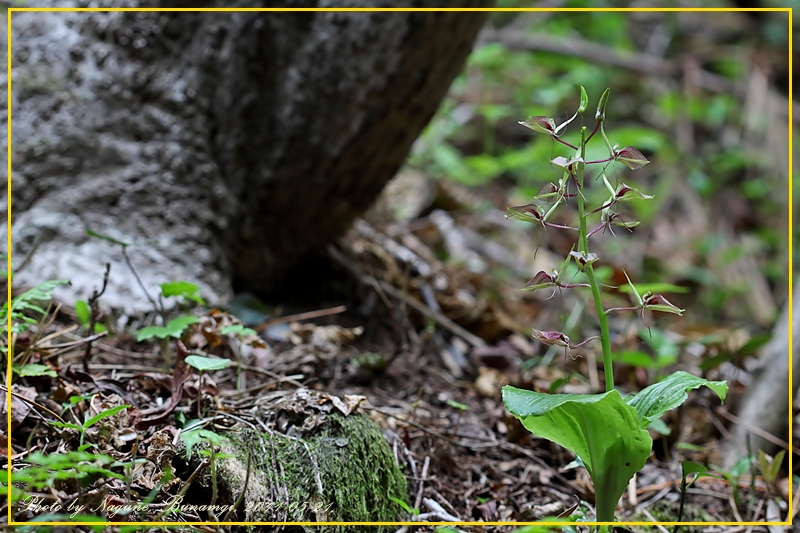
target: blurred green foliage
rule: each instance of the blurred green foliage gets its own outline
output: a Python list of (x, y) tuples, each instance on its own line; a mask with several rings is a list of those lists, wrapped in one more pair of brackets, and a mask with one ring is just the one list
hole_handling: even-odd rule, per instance
[[(691, 188), (711, 222), (722, 216), (728, 217), (737, 237), (747, 233), (759, 244), (757, 249), (725, 248), (716, 234), (707, 234), (686, 243), (696, 259), (692, 265), (667, 265), (643, 259), (642, 281), (662, 280), (698, 289), (700, 310), (697, 320), (748, 320), (748, 309), (742, 303), (746, 288), (721, 280), (713, 264), (726, 264), (745, 254), (754, 255), (779, 305), (784, 301), (787, 283), (787, 178), (770, 147), (770, 128), (787, 128), (785, 122), (776, 127), (769, 117), (747, 112), (747, 94), (687, 88), (681, 75), (646, 74), (576, 56), (545, 51), (512, 49), (503, 44), (499, 42), (482, 42), (476, 47), (437, 115), (414, 147), (409, 164), (435, 178), (452, 180), (469, 187), (506, 187), (508, 197), (524, 201), (561, 173), (546, 162), (558, 155), (570, 156), (569, 149), (544, 136), (534, 135), (516, 123), (531, 116), (550, 116), (558, 123), (569, 117), (578, 105), (580, 84), (587, 88), (591, 110), (605, 87), (611, 87), (609, 140), (622, 146), (636, 146), (653, 162), (633, 180), (642, 191), (657, 196), (654, 203), (633, 203), (632, 214), (650, 228), (658, 217), (680, 218), (684, 214), (673, 208), (682, 186)], [(688, 32), (680, 13), (666, 13), (652, 29), (626, 12), (540, 12), (532, 13), (494, 13), (492, 20), (497, 36), (508, 30), (529, 35), (589, 43), (611, 54), (642, 54), (651, 34), (660, 30), (668, 41), (660, 53), (679, 70), (689, 56), (693, 65), (733, 88), (746, 86), (752, 71), (750, 59), (758, 50), (771, 45), (783, 50), (788, 41), (785, 14), (775, 13), (759, 23), (757, 33), (732, 37), (737, 30), (709, 28), (706, 36)], [(618, 7), (616, 2), (568, 1), (563, 7)], [(602, 142), (591, 142), (588, 160), (608, 157)], [(606, 170), (612, 182), (630, 179), (625, 169), (620, 166)], [(562, 138), (575, 144), (581, 126), (572, 124)], [(498, 7), (525, 7), (527, 2), (500, 0)], [(624, 241), (604, 243), (612, 251), (627, 246)], [(599, 186), (590, 202), (602, 198), (606, 193)], [(587, 113), (586, 126), (594, 127), (592, 113)], [(800, 198), (797, 184), (792, 198)], [(586, 168), (599, 172), (599, 165)]]

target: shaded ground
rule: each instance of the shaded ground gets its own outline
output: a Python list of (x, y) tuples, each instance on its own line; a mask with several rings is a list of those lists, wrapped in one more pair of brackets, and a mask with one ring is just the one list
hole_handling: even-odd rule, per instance
[[(517, 255), (531, 252), (516, 228), (494, 245), (484, 236), (505, 220), (499, 211), (467, 215), (454, 224), (447, 224), (450, 213), (434, 209), (405, 223), (382, 221), (379, 207), (364, 220), (359, 221), (346, 240), (330, 250), (336, 282), (349, 289), (350, 299), (339, 297), (338, 305), (287, 317), (288, 311), (271, 309), (272, 317), (259, 317), (253, 303), (236, 305), (240, 315), (255, 317), (249, 324), (260, 332), (263, 344), (219, 334), (222, 327), (238, 322), (232, 315), (196, 312), (205, 317), (182, 337), (192, 352), (235, 359), (241, 350), (245, 370), (238, 387), (235, 365), (204, 376), (202, 407), (207, 429), (221, 432), (241, 423), (258, 424), (252, 406), (275, 391), (309, 387), (336, 395), (364, 395), (368, 400), (360, 407), (382, 428), (396, 460), (409, 480), (410, 509), (419, 509), (429, 520), (492, 521), (531, 521), (573, 510), (591, 516), (592, 486), (583, 468), (574, 466), (574, 455), (544, 440), (534, 438), (503, 409), (499, 389), (505, 384), (545, 391), (590, 393), (600, 391), (603, 375), (592, 350), (575, 350), (567, 357), (560, 349), (547, 351), (526, 336), (527, 324), (552, 321), (581, 305), (577, 294), (520, 293), (512, 274)], [(26, 378), (23, 390), (39, 403), (61, 413), (60, 402), (74, 395), (120, 395), (143, 412), (162, 409), (174, 392), (175, 374), (165, 369), (161, 346), (137, 342), (126, 332), (93, 341), (89, 376), (80, 371), (87, 338), (63, 311), (43, 332), (20, 335), (17, 346), (35, 345), (30, 361), (48, 364), (59, 372), (59, 385), (49, 377)], [(694, 392), (685, 406), (665, 419), (673, 433), (663, 437), (655, 433), (654, 454), (623, 500), (618, 516), (625, 520), (676, 520), (681, 458), (715, 464), (717, 440), (725, 435), (741, 371), (729, 364), (703, 371), (697, 365), (710, 353), (723, 353), (727, 342), (699, 344), (687, 341), (692, 332), (683, 332), (672, 338), (681, 355), (670, 368), (683, 368), (712, 379), (730, 379), (732, 398), (723, 408), (709, 395)], [(759, 478), (752, 482), (749, 469), (736, 479), (701, 478), (688, 492), (686, 516), (701, 521), (765, 520), (767, 487)], [(15, 463), (25, 464), (26, 449), (52, 452), (75, 446), (41, 423), (48, 415), (33, 408), (15, 430)], [(187, 376), (175, 413), (140, 433), (145, 443), (164, 427), (174, 432), (179, 420), (197, 418), (198, 375)], [(624, 391), (634, 392), (653, 379), (654, 371), (617, 363), (617, 382)], [(620, 326), (616, 344), (647, 351), (638, 325)], [(446, 189), (431, 183), (431, 206), (470, 195), (451, 183)], [(449, 245), (451, 263), (437, 261), (435, 250)], [(124, 495), (124, 484), (94, 489)], [(454, 254), (476, 251), (461, 263), (452, 261)], [(55, 496), (66, 501), (76, 496), (64, 488)], [(206, 492), (194, 490), (190, 493), (200, 503)], [(540, 248), (536, 261), (546, 260), (549, 252)], [(479, 260), (487, 266), (482, 273), (474, 272)], [(208, 520), (202, 512), (185, 520)], [(398, 519), (411, 518), (398, 506)], [(459, 252), (454, 242), (470, 243)], [(518, 250), (506, 246), (519, 238)], [(181, 482), (163, 494), (176, 493)]]
[[(701, 390), (664, 419), (669, 435), (654, 434), (654, 453), (623, 500), (617, 516), (626, 520), (669, 520), (679, 496), (680, 460), (690, 459), (707, 465), (720, 464), (719, 442), (727, 436), (739, 398), (751, 379), (747, 364), (765, 340), (785, 292), (784, 144), (770, 124), (783, 123), (785, 114), (767, 80), (783, 78), (769, 49), (746, 56), (741, 76), (733, 81), (715, 61), (742, 51), (727, 44), (688, 57), (662, 49), (663, 64), (568, 35), (561, 40), (522, 39), (514, 26), (482, 37), (525, 52), (546, 51), (530, 63), (488, 47), (475, 55), (437, 121), (420, 140), (412, 161), (389, 186), (379, 203), (341, 242), (325, 251), (326, 263), (319, 266), (321, 304), (263, 308), (242, 296), (229, 312), (258, 331), (264, 344), (219, 332), (237, 319), (187, 305), (202, 320), (182, 338), (192, 352), (243, 362), (240, 378), (233, 363), (227, 369), (179, 378), (165, 361), (164, 343), (137, 343), (131, 332), (159, 323), (157, 312), (145, 317), (97, 317), (112, 333), (91, 342), (89, 375), (80, 371), (88, 340), (70, 309), (15, 338), (20, 362), (47, 364), (59, 377), (21, 377), (19, 394), (37, 403), (14, 403), (13, 456), (19, 467), (33, 451), (56, 452), (77, 447), (74, 435), (67, 438), (44, 424), (72, 396), (97, 394), (95, 401), (116, 394), (142, 411), (164, 411), (171, 397), (180, 398), (169, 417), (153, 423), (140, 435), (151, 448), (160, 432), (169, 432), (201, 414), (210, 430), (221, 431), (237, 424), (259, 424), (252, 408), (272, 393), (308, 387), (339, 396), (365, 395), (361, 409), (380, 426), (409, 483), (408, 509), (418, 509), (428, 520), (529, 521), (570, 511), (592, 517), (592, 486), (570, 452), (530, 435), (506, 411), (499, 397), (503, 384), (543, 391), (588, 393), (602, 391), (603, 371), (595, 344), (568, 354), (533, 341), (530, 329), (561, 330), (577, 341), (595, 334), (588, 294), (574, 291), (519, 291), (536, 272), (559, 268), (575, 242), (571, 234), (518, 224), (505, 218), (505, 206), (525, 204), (540, 186), (560, 174), (546, 161), (562, 152), (515, 124), (523, 118), (517, 86), (555, 107), (571, 99), (552, 116), (575, 104), (574, 78), (552, 88), (578, 58), (608, 66), (598, 84), (611, 80), (623, 135), (647, 143), (654, 162), (634, 178), (638, 187), (657, 196), (657, 208), (635, 208), (642, 227), (597, 235), (596, 244), (608, 285), (625, 286), (624, 269), (640, 281), (669, 283), (668, 299), (688, 312), (686, 317), (615, 317), (612, 324), (616, 384), (625, 392), (636, 392), (666, 373), (680, 369), (710, 379), (726, 379), (732, 389), (724, 407)], [(685, 517), (700, 521), (771, 521), (798, 514), (787, 506), (787, 462), (771, 491), (754, 465), (697, 481), (688, 493)], [(748, 33), (745, 20), (722, 17), (714, 28), (680, 19), (686, 42), (676, 35), (673, 42), (686, 47)], [(665, 22), (637, 20), (638, 42), (649, 40)], [(57, 486), (44, 496), (65, 503), (78, 497), (76, 486)], [(630, 295), (608, 288), (606, 306), (630, 305)], [(88, 490), (105, 490), (123, 498), (126, 485), (94, 483)], [(575, 208), (560, 210), (556, 223), (574, 224)], [(174, 495), (185, 486), (189, 473), (163, 490)], [(747, 531), (747, 526), (701, 528), (710, 531)], [(611, 180), (629, 183), (626, 172), (613, 170)], [(398, 504), (398, 520), (414, 516)], [(559, 16), (538, 13), (556, 26)], [(519, 78), (502, 77), (504, 67)], [(488, 149), (495, 144), (517, 150)]]

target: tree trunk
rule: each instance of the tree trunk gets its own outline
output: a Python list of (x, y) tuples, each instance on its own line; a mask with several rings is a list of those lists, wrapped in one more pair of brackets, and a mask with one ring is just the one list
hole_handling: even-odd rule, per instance
[[(62, 299), (86, 298), (100, 283), (105, 261), (113, 264), (104, 302), (130, 312), (152, 308), (124, 260), (119, 246), (86, 235), (86, 227), (128, 243), (157, 242), (129, 248), (130, 258), (150, 294), (157, 294), (158, 283), (180, 279), (198, 282), (211, 301), (224, 301), (236, 286), (265, 294), (277, 288), (290, 270), (342, 233), (369, 205), (403, 162), (414, 140), (432, 116), (467, 55), (486, 14), (441, 12), (421, 13), (280, 12), (204, 13), (34, 13), (13, 14), (13, 237), (15, 266), (29, 258), (14, 279), (18, 288), (57, 278), (73, 280)], [(302, 2), (284, 0), (259, 5), (342, 7), (361, 5), (353, 0)], [(402, 2), (382, 0), (376, 6), (449, 7), (445, 0)], [(252, 2), (218, 2), (201, 6), (253, 6)], [(486, 6), (490, 0), (465, 0), (464, 7)], [(163, 0), (159, 7), (183, 6), (181, 2)]]
[[(789, 378), (796, 387), (800, 376), (800, 284), (794, 289), (791, 331), (789, 321), (789, 304), (787, 303), (774, 327), (771, 340), (761, 349), (758, 366), (736, 412), (741, 423), (732, 425), (730, 438), (723, 444), (723, 464), (728, 467), (747, 455), (749, 438), (751, 451), (756, 454), (759, 448), (770, 454), (777, 446), (753, 432), (751, 428), (757, 428), (778, 437), (784, 441), (788, 441), (789, 393), (790, 387)], [(789, 366), (789, 350), (790, 334), (792, 341), (792, 367)]]

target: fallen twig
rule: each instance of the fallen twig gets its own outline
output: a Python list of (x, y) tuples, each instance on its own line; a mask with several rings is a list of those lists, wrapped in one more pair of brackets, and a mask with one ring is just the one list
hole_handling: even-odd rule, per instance
[(438, 519), (442, 521), (455, 522), (461, 521), (461, 519), (450, 514), (437, 502), (428, 498), (424, 498), (422, 501), (427, 508), (431, 510), (431, 512), (417, 515), (413, 517), (414, 521), (429, 521), (432, 519)]
[(417, 493), (414, 505), (414, 508), (418, 508), (421, 504), (423, 494), (424, 486), (424, 481), (427, 476), (428, 468), (430, 464), (430, 456), (426, 456), (423, 465), (421, 473), (419, 480), (419, 484)]
[[(731, 413), (723, 407), (717, 407), (717, 412), (732, 423), (739, 425), (756, 435), (776, 445), (785, 449), (789, 449), (789, 443), (754, 425), (747, 423)], [(792, 447), (792, 452), (797, 455), (800, 455), (800, 450), (796, 447)]]
[(288, 322), (305, 320), (342, 313), (346, 311), (346, 307), (344, 305), (336, 306), (336, 307), (284, 316), (273, 318), (253, 328), (257, 331), (260, 332), (269, 327), (274, 325)]
[(95, 288), (91, 296), (88, 300), (89, 316), (88, 341), (87, 339), (83, 360), (83, 371), (89, 373), (89, 361), (91, 356), (92, 344), (98, 310), (97, 307), (97, 302), (106, 290), (111, 267), (111, 263), (106, 263), (106, 267), (103, 279), (102, 287), (99, 291)]
[[(488, 43), (495, 42), (500, 43), (512, 50), (542, 51), (562, 55), (582, 58), (595, 63), (610, 65), (645, 74), (673, 76), (677, 76), (682, 70), (679, 66), (670, 61), (654, 55), (619, 51), (597, 43), (574, 37), (562, 38), (541, 34), (530, 34), (519, 30), (511, 29), (497, 30), (485, 29), (479, 37), (479, 42)], [(698, 87), (712, 92), (743, 95), (744, 88), (740, 87), (721, 76), (699, 69), (693, 78)]]
[[(11, 396), (15, 397), (20, 400), (38, 409), (47, 413), (60, 422), (65, 423), (64, 419), (54, 412), (46, 407), (17, 393), (11, 390), (10, 392)], [(0, 385), (0, 390), (8, 393), (9, 391), (4, 385)], [(9, 433), (10, 435), (10, 428)]]

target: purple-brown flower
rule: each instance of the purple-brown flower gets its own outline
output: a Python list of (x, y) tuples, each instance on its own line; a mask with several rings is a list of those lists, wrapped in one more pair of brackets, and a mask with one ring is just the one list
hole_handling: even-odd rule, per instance
[(541, 116), (537, 116), (535, 117), (530, 117), (525, 121), (520, 121), (519, 124), (529, 128), (537, 132), (552, 136), (556, 136), (556, 128), (554, 120), (552, 118)]
[(631, 170), (635, 170), (649, 163), (649, 161), (640, 151), (633, 147), (629, 146), (615, 152), (615, 159), (629, 167)]
[(599, 257), (594, 253), (583, 254), (582, 252), (575, 251), (571, 251), (569, 254), (578, 264), (580, 270), (585, 271), (586, 267), (598, 261)]

